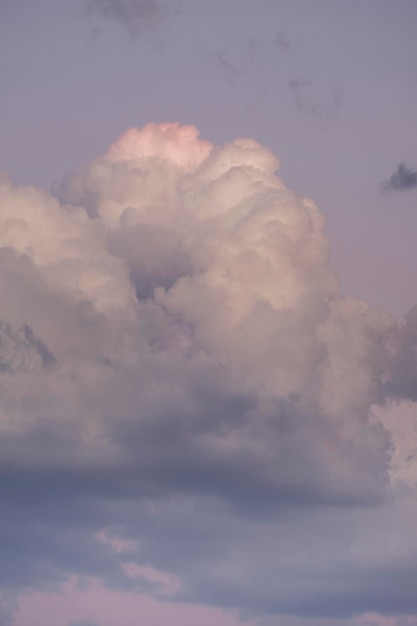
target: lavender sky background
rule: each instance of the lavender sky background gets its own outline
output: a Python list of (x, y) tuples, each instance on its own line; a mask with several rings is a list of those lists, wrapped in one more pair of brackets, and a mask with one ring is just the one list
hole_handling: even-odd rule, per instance
[[(416, 269), (417, 265), (417, 1), (405, 0), (0, 0), (0, 170), (9, 174), (0, 185), (0, 382), (3, 398), (0, 403), (0, 626), (323, 626), (416, 626), (417, 622), (417, 313)], [(259, 143), (233, 142), (242, 136)]]

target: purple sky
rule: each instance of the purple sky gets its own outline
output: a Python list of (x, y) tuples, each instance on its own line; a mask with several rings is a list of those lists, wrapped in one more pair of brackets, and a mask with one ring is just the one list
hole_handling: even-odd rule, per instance
[(10, 176), (0, 181), (0, 382), (3, 398), (0, 402), (0, 626), (224, 626), (415, 626), (417, 622), (417, 326), (415, 277), (417, 264), (417, 2), (407, 0), (0, 0), (0, 170)]

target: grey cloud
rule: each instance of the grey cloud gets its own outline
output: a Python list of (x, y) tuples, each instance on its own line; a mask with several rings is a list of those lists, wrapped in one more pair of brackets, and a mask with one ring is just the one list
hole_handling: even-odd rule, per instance
[[(294, 45), (288, 33), (284, 30), (278, 30), (272, 39), (267, 40), (263, 37), (254, 37), (245, 45), (245, 49), (238, 54), (239, 62), (235, 62), (234, 58), (237, 58), (237, 51), (222, 49), (217, 51), (214, 55), (217, 63), (221, 68), (228, 83), (232, 86), (245, 83), (252, 89), (259, 91), (267, 92), (271, 80), (275, 80), (276, 72), (276, 56), (289, 57), (294, 51)], [(315, 103), (317, 108), (319, 104)]]
[(281, 53), (287, 55), (293, 51), (293, 46), (290, 37), (286, 31), (281, 30), (276, 33), (274, 38), (273, 43), (276, 49)]
[(383, 183), (381, 187), (383, 191), (402, 191), (411, 190), (417, 187), (417, 171), (413, 168), (408, 166), (403, 163), (400, 163), (395, 171), (387, 181)]
[(91, 15), (97, 15), (118, 22), (126, 28), (132, 33), (138, 33), (144, 28), (149, 28), (157, 25), (163, 18), (163, 10), (162, 6), (158, 0), (86, 0), (86, 6), (87, 12)]
[(417, 307), (414, 307), (406, 316), (404, 323), (400, 326), (398, 335), (396, 339), (396, 348), (391, 369), (391, 375), (386, 385), (387, 393), (391, 395), (395, 398), (400, 397), (409, 399), (413, 401), (417, 401)]
[(341, 96), (340, 89), (335, 86), (331, 86), (324, 89), (310, 81), (305, 81), (298, 78), (294, 78), (288, 81), (289, 90), (293, 97), (295, 106), (299, 111), (307, 114), (318, 120), (326, 120), (334, 117), (339, 111), (341, 104)]
[(234, 84), (236, 77), (243, 75), (243, 70), (229, 60), (224, 51), (217, 51), (216, 58), (222, 69), (226, 77), (227, 81), (230, 85)]
[(28, 371), (40, 367), (47, 367), (54, 364), (55, 358), (44, 344), (34, 336), (33, 332), (29, 326), (25, 325), (14, 331), (9, 324), (0, 320), (0, 372), (6, 372), (15, 373), (18, 371)]

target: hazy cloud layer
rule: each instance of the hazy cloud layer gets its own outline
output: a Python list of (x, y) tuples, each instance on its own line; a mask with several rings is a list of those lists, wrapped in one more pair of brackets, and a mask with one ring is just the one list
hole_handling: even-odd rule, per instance
[[(142, 129), (130, 129), (101, 156), (54, 187), (54, 197), (34, 188), (16, 188), (3, 176), (0, 187), (0, 333), (0, 459), (2, 559), (0, 563), (0, 584), (11, 591), (59, 584), (72, 575), (101, 580), (115, 588), (147, 591), (157, 597), (238, 608), (255, 617), (273, 615), (340, 619), (365, 613), (410, 614), (417, 612), (416, 408), (416, 315), (412, 311), (400, 330), (391, 316), (355, 298), (340, 296), (336, 274), (329, 268), (323, 217), (313, 201), (294, 194), (277, 175), (280, 163), (271, 151), (246, 138), (218, 147), (199, 139), (196, 128), (174, 124), (151, 124)], [(160, 573), (159, 578), (148, 577), (144, 566)]]
[(397, 168), (388, 180), (382, 184), (382, 189), (385, 191), (402, 191), (409, 190), (413, 189), (417, 187), (417, 171), (413, 168), (408, 166), (403, 163), (400, 163)]

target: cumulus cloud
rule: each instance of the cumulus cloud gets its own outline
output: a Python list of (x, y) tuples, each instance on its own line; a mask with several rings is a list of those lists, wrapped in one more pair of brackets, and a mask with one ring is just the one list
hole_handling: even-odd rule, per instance
[(413, 189), (417, 187), (417, 172), (414, 168), (406, 166), (404, 163), (400, 163), (397, 168), (387, 181), (382, 184), (382, 189), (385, 191), (404, 191)]
[(414, 334), (413, 314), (401, 330), (390, 315), (352, 297), (340, 296), (336, 276), (329, 266), (323, 216), (314, 202), (289, 190), (277, 174), (281, 164), (272, 152), (250, 139), (240, 139), (219, 147), (200, 139), (196, 128), (174, 124), (153, 124), (126, 132), (102, 155), (55, 186), (53, 197), (34, 188), (15, 188), (6, 177), (1, 178), (0, 197), (0, 339), (0, 425), (1, 535), (9, 557), (0, 562), (0, 582), (10, 591), (60, 582), (71, 575), (99, 578), (117, 588), (146, 590), (166, 598), (165, 586), (143, 574), (148, 570), (176, 583), (170, 593), (173, 599), (241, 608), (253, 615), (281, 614), (338, 618), (372, 611), (385, 613), (417, 611), (415, 592), (417, 577), (417, 509), (414, 498), (417, 476), (401, 463), (408, 454), (391, 413), (399, 397), (414, 402), (412, 387), (417, 368), (407, 338)]

